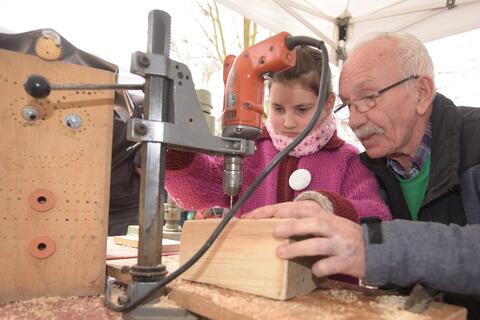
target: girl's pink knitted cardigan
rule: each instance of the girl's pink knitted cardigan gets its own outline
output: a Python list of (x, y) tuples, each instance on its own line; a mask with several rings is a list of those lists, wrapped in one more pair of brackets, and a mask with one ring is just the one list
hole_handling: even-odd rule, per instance
[[(383, 220), (391, 219), (391, 214), (381, 198), (375, 177), (361, 162), (358, 156), (358, 150), (353, 146), (346, 143), (335, 135), (319, 152), (297, 158), (288, 156), (278, 167), (277, 165), (235, 215), (238, 217), (258, 207), (273, 204), (284, 201), (290, 201), (304, 191), (316, 191), (326, 195), (333, 205), (335, 214), (340, 215), (355, 221), (364, 216), (377, 216)], [(223, 169), (223, 157), (170, 150), (167, 153), (167, 168), (165, 180), (166, 189), (171, 197), (176, 201), (178, 205), (188, 210), (198, 210), (217, 206), (229, 208), (229, 197), (224, 194), (222, 185)], [(252, 155), (244, 158), (244, 182), (240, 193), (244, 192), (247, 188), (278, 152), (273, 145), (268, 133), (264, 129), (262, 137), (256, 142), (256, 152)], [(312, 174), (312, 181), (305, 190), (295, 191), (288, 186), (288, 179), (292, 171), (301, 168), (307, 169)]]

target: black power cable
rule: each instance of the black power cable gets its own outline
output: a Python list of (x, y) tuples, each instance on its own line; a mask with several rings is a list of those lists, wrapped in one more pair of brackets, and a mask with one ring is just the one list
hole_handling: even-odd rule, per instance
[(285, 149), (280, 152), (276, 156), (253, 182), (244, 194), (242, 194), (227, 215), (223, 217), (219, 224), (199, 250), (186, 262), (175, 271), (162, 280), (155, 286), (153, 287), (143, 296), (134, 301), (127, 301), (123, 306), (115, 305), (110, 299), (109, 295), (105, 293), (105, 304), (112, 310), (118, 312), (125, 312), (130, 311), (144, 302), (149, 300), (160, 290), (188, 269), (206, 253), (231, 219), (233, 218), (235, 213), (240, 207), (250, 196), (264, 179), (278, 163), (304, 139), (315, 125), (323, 109), (323, 106), (326, 100), (327, 90), (328, 56), (326, 48), (323, 42), (309, 37), (290, 37), (286, 39), (287, 48), (292, 49), (299, 45), (307, 45), (316, 47), (321, 51), (322, 57), (322, 70), (316, 109), (310, 121), (305, 128)]

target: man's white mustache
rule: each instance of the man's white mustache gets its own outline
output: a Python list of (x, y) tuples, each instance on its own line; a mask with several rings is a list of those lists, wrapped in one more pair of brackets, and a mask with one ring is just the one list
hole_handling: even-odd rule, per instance
[(384, 134), (384, 130), (378, 127), (367, 127), (365, 126), (358, 129), (354, 130), (355, 135), (360, 139), (366, 136), (368, 136), (374, 134)]

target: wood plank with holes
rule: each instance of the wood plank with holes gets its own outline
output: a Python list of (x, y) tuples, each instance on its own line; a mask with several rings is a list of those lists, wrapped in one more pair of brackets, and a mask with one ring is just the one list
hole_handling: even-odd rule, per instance
[[(96, 295), (104, 292), (106, 241), (107, 235), (114, 91), (52, 91), (48, 97), (41, 99), (31, 98), (25, 91), (22, 84), (31, 73), (45, 76), (52, 83), (115, 83), (116, 73), (63, 62), (42, 60), (36, 56), (0, 49), (0, 121), (2, 125), (0, 163), (0, 233), (2, 241), (0, 248), (0, 267), (4, 275), (0, 292), (0, 302), (44, 296)], [(24, 117), (24, 109), (30, 106), (38, 111), (38, 117), (30, 120)], [(71, 127), (71, 116), (81, 120), (80, 128)]]

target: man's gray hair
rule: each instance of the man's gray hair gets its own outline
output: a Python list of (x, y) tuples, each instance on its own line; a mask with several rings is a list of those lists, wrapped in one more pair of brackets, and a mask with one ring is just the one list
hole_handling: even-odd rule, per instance
[(431, 77), (434, 82), (434, 69), (432, 60), (425, 46), (422, 42), (412, 35), (407, 33), (397, 33), (385, 32), (383, 33), (376, 33), (356, 45), (353, 50), (373, 41), (379, 40), (392, 41), (397, 47), (398, 51), (394, 58), (398, 68), (405, 78), (412, 75), (426, 75)]

